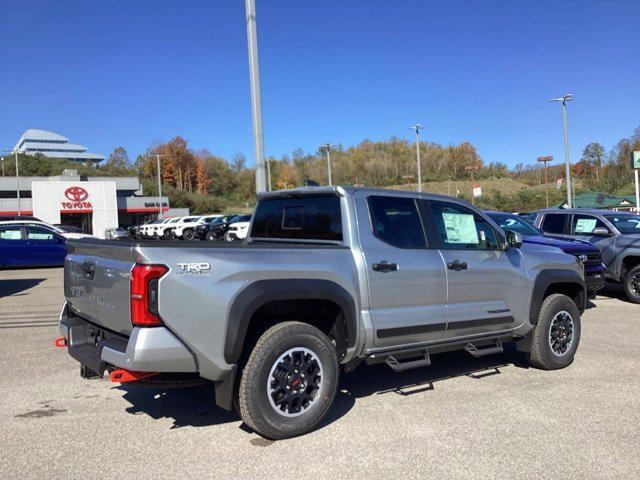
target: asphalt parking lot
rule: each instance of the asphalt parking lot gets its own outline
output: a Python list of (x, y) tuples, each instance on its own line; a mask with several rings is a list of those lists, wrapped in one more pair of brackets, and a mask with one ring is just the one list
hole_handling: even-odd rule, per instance
[(530, 369), (516, 351), (477, 360), (464, 353), (434, 355), (432, 367), (395, 374), (385, 366), (359, 368), (343, 378), (334, 408), (320, 429), (304, 437), (278, 442), (268, 441), (249, 431), (235, 414), (218, 409), (213, 402), (213, 387), (206, 386), (185, 390), (132, 387), (120, 388), (99, 380), (80, 379), (78, 364), (62, 349), (53, 348), (58, 314), (62, 304), (62, 269), (0, 270), (0, 393), (1, 477), (26, 479), (147, 478), (359, 478), (552, 478), (640, 478), (640, 350), (640, 307), (621, 300), (617, 291), (598, 297), (583, 317), (582, 340), (575, 362), (566, 370), (547, 372)]

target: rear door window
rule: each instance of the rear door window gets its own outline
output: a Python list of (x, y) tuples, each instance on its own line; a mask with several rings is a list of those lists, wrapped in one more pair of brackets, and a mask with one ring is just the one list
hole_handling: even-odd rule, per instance
[[(272, 198), (261, 200), (258, 205), (254, 216), (251, 233), (252, 239), (282, 239), (305, 240), (334, 241), (343, 241), (340, 200), (337, 195), (316, 195), (297, 198)], [(251, 217), (247, 216), (242, 221), (249, 221)]]
[(547, 233), (564, 234), (565, 230), (565, 220), (567, 216), (566, 214), (545, 214), (541, 227), (544, 232)]
[(413, 249), (426, 248), (426, 241), (415, 199), (406, 197), (372, 196), (368, 200), (371, 221), (374, 235), (381, 240), (395, 247)]

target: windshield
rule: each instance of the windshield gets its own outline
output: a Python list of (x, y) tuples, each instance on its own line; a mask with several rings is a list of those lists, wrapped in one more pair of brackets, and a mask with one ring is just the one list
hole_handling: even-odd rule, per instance
[(605, 218), (611, 222), (622, 234), (640, 234), (640, 216), (633, 214), (618, 214), (614, 215), (605, 215)]
[(515, 215), (503, 213), (488, 213), (488, 216), (504, 230), (510, 230), (525, 235), (529, 235), (538, 236), (542, 233), (536, 228), (523, 219)]
[(251, 215), (239, 215), (230, 220), (229, 224), (241, 222), (246, 222), (250, 221)]

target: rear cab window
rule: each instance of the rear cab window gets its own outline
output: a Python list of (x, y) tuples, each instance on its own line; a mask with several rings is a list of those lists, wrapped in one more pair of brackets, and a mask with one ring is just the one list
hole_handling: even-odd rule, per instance
[(254, 240), (289, 240), (341, 242), (343, 239), (340, 197), (333, 195), (310, 195), (306, 196), (283, 198), (267, 198), (260, 200), (255, 212), (250, 237)]
[(542, 230), (546, 233), (564, 234), (566, 214), (561, 214), (549, 213), (545, 215), (543, 221), (541, 225)]
[(426, 241), (419, 213), (414, 199), (405, 197), (377, 196), (370, 196), (368, 200), (369, 209), (373, 232), (376, 237), (388, 244), (399, 248), (414, 249), (426, 248)]

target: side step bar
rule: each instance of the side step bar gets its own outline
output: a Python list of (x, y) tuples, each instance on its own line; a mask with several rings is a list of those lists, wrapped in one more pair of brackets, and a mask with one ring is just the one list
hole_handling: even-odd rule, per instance
[(469, 354), (476, 358), (481, 357), (488, 355), (503, 353), (504, 351), (502, 343), (499, 338), (493, 346), (486, 347), (480, 348), (476, 347), (473, 343), (467, 343), (464, 348)]
[(425, 349), (421, 357), (415, 360), (402, 361), (398, 359), (392, 355), (387, 356), (384, 361), (390, 368), (396, 372), (400, 372), (411, 369), (415, 368), (424, 367), (428, 367), (431, 363), (429, 354), (427, 350)]

